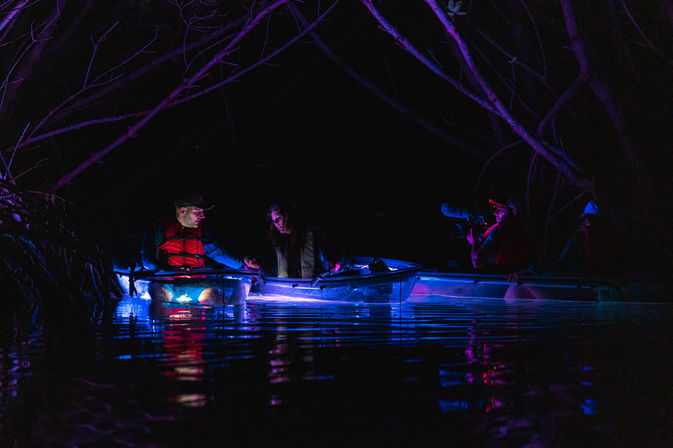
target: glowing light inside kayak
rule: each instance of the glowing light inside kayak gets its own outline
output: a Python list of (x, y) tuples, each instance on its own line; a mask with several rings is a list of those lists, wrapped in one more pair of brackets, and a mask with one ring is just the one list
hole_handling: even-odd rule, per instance
[(286, 303), (291, 302), (301, 303), (312, 302), (322, 302), (331, 303), (334, 301), (325, 300), (321, 299), (301, 298), (294, 297), (281, 295), (271, 294), (265, 294), (267, 295), (248, 296), (247, 301), (265, 301), (263, 302), (272, 301), (277, 301)]
[[(136, 295), (142, 299), (151, 300), (149, 293), (149, 286), (150, 282), (146, 280), (135, 280), (134, 284), (136, 291)], [(125, 275), (119, 275), (118, 273), (117, 277), (124, 291), (128, 293), (130, 288), (130, 284), (129, 277)]]

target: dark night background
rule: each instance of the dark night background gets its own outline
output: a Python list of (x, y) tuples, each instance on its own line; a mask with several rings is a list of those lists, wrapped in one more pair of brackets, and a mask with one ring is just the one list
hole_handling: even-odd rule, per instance
[[(671, 284), (673, 264), (673, 0), (422, 0), (0, 0), (0, 446), (37, 446), (137, 444), (203, 444), (326, 446), (671, 446)], [(454, 236), (456, 222), (439, 213), (442, 202), (489, 215), (488, 198), (518, 197), (535, 240), (539, 277), (527, 284), (504, 288), (503, 299), (455, 298), (450, 275), (420, 281), (412, 298), (402, 303), (402, 275), (396, 303), (318, 304), (253, 297), (242, 306), (194, 306), (124, 295), (117, 301), (109, 259), (125, 264), (139, 261), (141, 236), (171, 209), (175, 196), (198, 191), (214, 206), (203, 223), (234, 256), (266, 252), (266, 208), (276, 200), (292, 201), (347, 254), (406, 259), (443, 270), (452, 258), (468, 270), (468, 243)], [(548, 276), (588, 200), (598, 203), (621, 256), (601, 258), (607, 278)], [(536, 291), (538, 281), (575, 299), (575, 286), (589, 286), (597, 301), (513, 299), (509, 290)], [(373, 282), (372, 288), (391, 298), (396, 287)], [(616, 303), (630, 298), (662, 299), (668, 303)]]
[[(504, 122), (494, 125), (484, 110), (456, 91), (393, 42), (360, 2), (341, 2), (315, 29), (344, 61), (412, 111), (437, 124), (467, 146), (487, 155), (469, 154), (423, 128), (381, 100), (322, 53), (308, 35), (268, 62), (215, 92), (161, 112), (139, 132), (56, 193), (76, 204), (76, 214), (115, 259), (132, 262), (143, 231), (152, 226), (180, 191), (200, 191), (215, 207), (205, 223), (236, 256), (265, 250), (265, 211), (271, 200), (292, 200), (347, 253), (411, 259), (429, 266), (445, 267), (448, 258), (465, 257), (466, 243), (452, 237), (454, 222), (440, 215), (441, 202), (488, 211), (484, 206), (489, 197), (526, 196), (532, 150), (523, 142), (495, 157), (477, 183), (487, 158), (517, 139)], [(645, 47), (618, 1), (584, 5), (577, 14), (596, 65), (615, 94), (641, 157), (639, 164), (624, 164), (617, 155), (620, 136), (587, 86), (566, 105), (549, 139), (568, 151), (594, 182), (594, 189), (572, 203), (582, 190), (557, 179), (555, 168), (538, 158), (528, 192), (531, 209), (525, 213), (540, 245), (541, 264), (549, 266), (572, 231), (586, 201), (594, 196), (621, 219), (643, 217), (656, 208), (662, 216), (651, 218), (663, 226), (670, 207), (671, 128), (670, 1), (631, 5), (654, 49)], [(79, 86), (91, 55), (91, 40), (120, 20), (102, 45), (92, 72), (117, 64), (156, 34), (152, 48), (115, 73), (132, 73), (158, 55), (180, 46), (184, 30), (173, 5), (141, 3), (125, 8), (111, 1), (94, 7), (83, 1), (79, 8), (67, 4), (54, 35), (70, 30), (56, 53), (42, 52), (43, 62), (34, 64), (12, 103), (5, 101), (3, 148), (13, 146), (27, 122), (35, 123)], [(532, 67), (544, 68), (557, 96), (571, 83), (578, 73), (559, 5), (554, 2), (466, 2), (456, 21), (471, 43), (478, 62), (507, 104), (532, 130), (556, 99), (524, 71), (517, 69), (478, 33), (486, 33)], [(28, 188), (47, 189), (77, 164), (115, 139), (138, 119), (72, 131), (21, 149), (14, 164), (24, 170), (45, 158), (46, 162), (20, 179)], [(90, 103), (71, 109), (43, 127), (50, 130), (89, 119), (150, 109), (186, 76), (182, 55)], [(422, 3), (374, 2), (422, 51), (439, 60), (444, 70), (469, 85), (438, 22)], [(281, 7), (238, 46), (229, 63), (219, 65), (198, 83), (205, 86), (225, 76), (235, 62), (242, 68), (291, 39), (300, 29), (287, 8)], [(243, 2), (198, 2), (202, 9), (219, 13), (207, 22), (213, 29), (246, 14)], [(310, 21), (329, 5), (307, 1), (299, 6)], [(48, 16), (51, 10), (46, 4), (36, 6), (33, 18)], [(24, 46), (6, 46), (5, 55), (16, 56)], [(547, 56), (540, 58), (535, 31), (539, 33)], [(525, 107), (513, 100), (518, 94), (529, 104)], [(27, 23), (25, 18), (12, 31), (17, 32)], [(205, 49), (199, 62), (211, 55)]]

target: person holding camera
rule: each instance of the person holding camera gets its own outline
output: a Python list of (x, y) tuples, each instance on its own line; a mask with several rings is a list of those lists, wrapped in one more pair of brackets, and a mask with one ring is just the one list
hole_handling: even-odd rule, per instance
[(471, 228), (466, 238), (471, 247), (470, 255), (473, 267), (478, 269), (488, 267), (492, 267), (505, 270), (517, 270), (527, 267), (534, 259), (533, 241), (529, 231), (525, 227), (519, 215), (520, 209), (515, 200), (511, 198), (504, 203), (489, 199), (489, 203), (493, 208), (493, 214), (497, 222), (488, 228), (483, 234), (475, 234)]

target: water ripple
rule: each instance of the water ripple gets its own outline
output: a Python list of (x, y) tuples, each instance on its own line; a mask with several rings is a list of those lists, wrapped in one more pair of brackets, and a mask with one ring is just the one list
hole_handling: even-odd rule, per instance
[[(238, 306), (178, 306), (125, 297), (117, 307), (108, 336), (100, 341), (101, 351), (93, 355), (96, 361), (65, 370), (61, 400), (50, 400), (49, 409), (38, 408), (33, 425), (33, 444), (90, 446), (115, 445), (188, 446), (201, 439), (207, 445), (257, 446), (269, 443), (294, 446), (397, 446), (413, 444), (432, 446), (671, 446), (673, 385), (670, 370), (673, 357), (673, 314), (671, 305), (462, 299), (439, 296), (413, 297), (408, 302), (389, 305), (254, 300)], [(13, 397), (29, 377), (49, 378), (33, 366), (50, 358), (38, 339), (33, 345), (0, 352), (1, 398)]]

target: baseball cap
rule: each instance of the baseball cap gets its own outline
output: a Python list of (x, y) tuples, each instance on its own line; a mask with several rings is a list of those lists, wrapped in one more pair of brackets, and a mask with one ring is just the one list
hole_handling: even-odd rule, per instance
[(204, 200), (202, 196), (197, 194), (191, 194), (193, 195), (182, 196), (174, 201), (174, 205), (176, 208), (193, 206), (201, 208), (204, 210), (208, 210), (212, 209), (215, 205), (207, 205)]
[(506, 207), (516, 212), (519, 212), (520, 208), (517, 202), (514, 198), (508, 198), (506, 202), (503, 202), (492, 199), (489, 199), (489, 204), (494, 207), (500, 207), (504, 208)]

